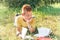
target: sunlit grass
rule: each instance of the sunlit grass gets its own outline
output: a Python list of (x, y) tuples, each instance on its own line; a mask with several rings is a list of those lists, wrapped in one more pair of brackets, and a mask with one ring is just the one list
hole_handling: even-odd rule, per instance
[(60, 8), (60, 3), (56, 3), (54, 4), (50, 5), (55, 8)]

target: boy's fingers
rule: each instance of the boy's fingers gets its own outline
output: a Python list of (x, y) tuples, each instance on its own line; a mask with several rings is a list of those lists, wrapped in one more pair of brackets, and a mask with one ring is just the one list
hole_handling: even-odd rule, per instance
[(31, 31), (29, 32), (34, 32), (34, 29), (32, 28), (28, 29)]
[(22, 33), (18, 33), (17, 36), (18, 36)]

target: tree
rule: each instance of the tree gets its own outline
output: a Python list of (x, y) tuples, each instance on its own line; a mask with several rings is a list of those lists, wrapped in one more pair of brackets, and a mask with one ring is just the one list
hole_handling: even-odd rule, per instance
[(16, 7), (14, 8), (21, 7), (23, 7), (21, 6), (25, 4), (29, 4), (33, 7), (34, 7), (39, 4), (39, 1), (41, 0), (5, 0), (6, 4), (8, 1), (8, 6), (11, 7)]
[(60, 0), (5, 0), (6, 4), (8, 4), (9, 7), (13, 7), (18, 8), (20, 7), (21, 9), (22, 5), (26, 4), (30, 4), (34, 9), (36, 6), (47, 5), (54, 3), (59, 3), (60, 1)]

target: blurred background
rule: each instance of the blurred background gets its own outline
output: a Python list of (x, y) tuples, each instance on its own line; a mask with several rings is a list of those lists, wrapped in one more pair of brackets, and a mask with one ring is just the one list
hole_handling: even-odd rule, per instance
[(51, 30), (52, 30), (54, 35), (52, 37), (53, 40), (60, 40), (60, 0), (0, 0), (0, 40), (20, 40), (18, 37), (17, 38), (15, 33), (16, 29), (15, 31), (16, 27), (14, 27), (14, 17), (17, 13), (20, 14), (21, 14), (21, 7), (25, 4), (30, 4), (33, 10), (31, 11), (33, 11), (33, 15), (37, 16), (36, 17), (36, 26), (38, 27), (42, 27), (40, 26), (51, 28)]

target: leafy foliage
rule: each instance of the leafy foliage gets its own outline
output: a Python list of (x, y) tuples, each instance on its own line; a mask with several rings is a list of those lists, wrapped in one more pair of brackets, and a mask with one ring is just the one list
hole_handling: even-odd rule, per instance
[(36, 6), (48, 5), (54, 3), (59, 3), (60, 1), (60, 0), (0, 0), (0, 2), (1, 2), (9, 6), (10, 7), (21, 8), (22, 6), (22, 5), (26, 4), (30, 4), (34, 9)]
[(4, 1), (8, 2), (9, 7), (16, 7), (14, 8), (20, 7), (25, 4), (29, 4), (33, 7), (34, 7), (38, 4), (40, 0), (21, 0), (23, 1), (19, 0), (6, 0)]

